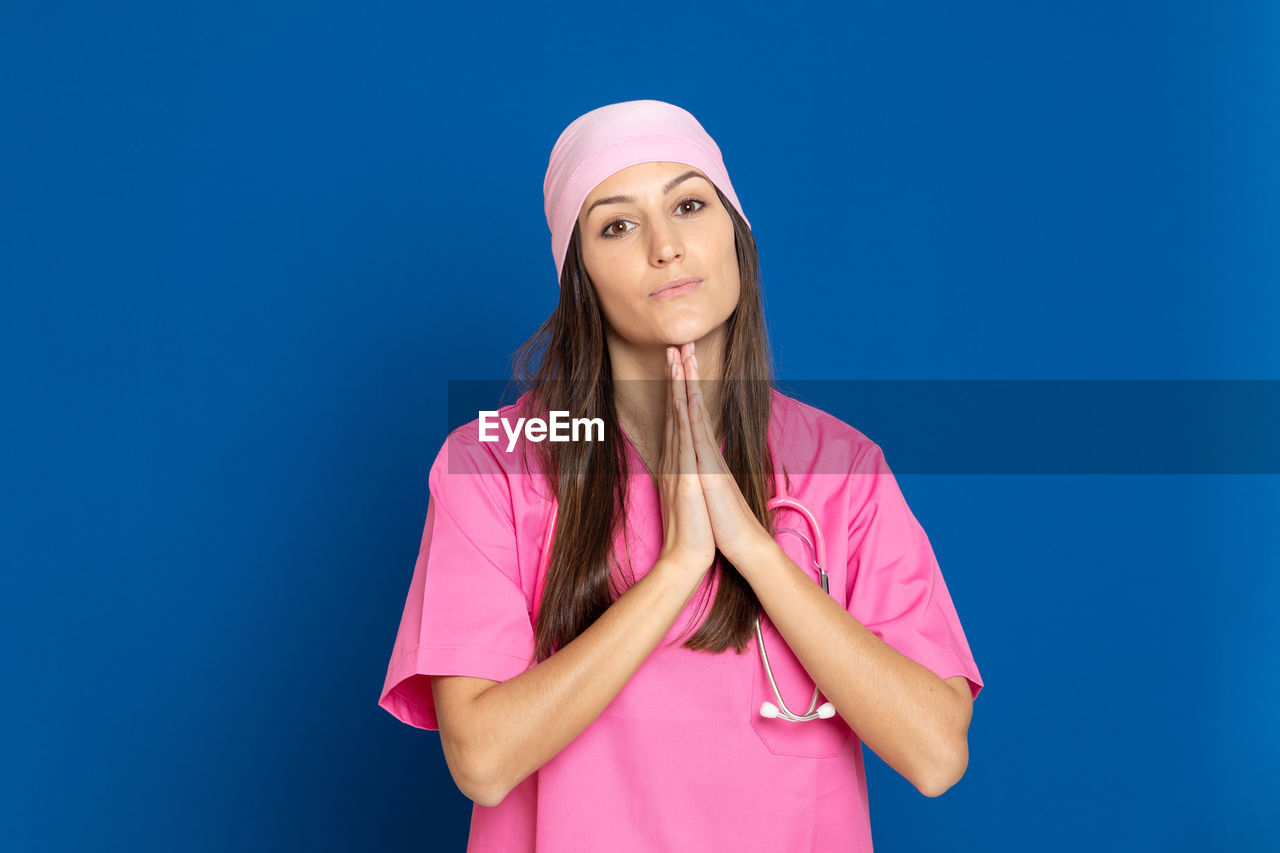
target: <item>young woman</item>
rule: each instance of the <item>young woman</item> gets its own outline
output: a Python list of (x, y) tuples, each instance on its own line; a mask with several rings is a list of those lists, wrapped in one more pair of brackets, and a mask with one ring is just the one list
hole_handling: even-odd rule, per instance
[(928, 796), (940, 795), (963, 775), (968, 760), (967, 729), (982, 682), (926, 534), (910, 511), (876, 443), (839, 419), (773, 390), (755, 244), (716, 145), (690, 113), (661, 101), (634, 101), (601, 107), (572, 122), (554, 146), (543, 190), (562, 295), (556, 311), (520, 352), (516, 366), (532, 390), (498, 413), (509, 422), (557, 411), (604, 421), (599, 441), (482, 441), (480, 418), (452, 432), (432, 466), (425, 532), (379, 704), (404, 722), (440, 732), (445, 759), (459, 788), (474, 801), (469, 851), (872, 850), (862, 743)]

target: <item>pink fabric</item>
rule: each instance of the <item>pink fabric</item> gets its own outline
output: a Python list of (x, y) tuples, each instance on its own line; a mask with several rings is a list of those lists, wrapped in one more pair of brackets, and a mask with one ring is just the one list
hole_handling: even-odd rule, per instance
[[(698, 653), (679, 646), (699, 623), (700, 594), (695, 594), (666, 637), (600, 717), (560, 753), (493, 807), (474, 805), (468, 851), (708, 851), (872, 851), (871, 830), (861, 741), (840, 718), (798, 724), (759, 717), (760, 704), (773, 697), (753, 637), (743, 655)], [(456, 673), (504, 682), (529, 668), (535, 643), (531, 613), (550, 509), (541, 480), (521, 469), (519, 450), (477, 441), (477, 421), (453, 432), (433, 463), (425, 529), (379, 704), (409, 726), (438, 730), (429, 676)], [(976, 699), (983, 684), (927, 536), (911, 512), (877, 444), (835, 417), (774, 391), (770, 428), (775, 453), (790, 475), (790, 494), (810, 508), (826, 531), (831, 593), (860, 621), (891, 646), (943, 678), (964, 675)], [(626, 542), (616, 545), (638, 580), (653, 563), (662, 544), (659, 497), (649, 477), (632, 476), (629, 485)], [(807, 709), (813, 685), (779, 634), (762, 618), (770, 661), (784, 698), (792, 709)], [(801, 565), (804, 546), (795, 537), (780, 534), (778, 542)], [(807, 527), (783, 509), (778, 526)], [(642, 464), (628, 444), (635, 471)]]
[(747, 220), (731, 184), (718, 146), (689, 111), (665, 102), (653, 100), (637, 100), (603, 106), (580, 116), (566, 127), (553, 147), (544, 181), (544, 209), (552, 237), (552, 250), (559, 280), (573, 229), (583, 203), (594, 188), (618, 170), (644, 162), (683, 162), (701, 170)]

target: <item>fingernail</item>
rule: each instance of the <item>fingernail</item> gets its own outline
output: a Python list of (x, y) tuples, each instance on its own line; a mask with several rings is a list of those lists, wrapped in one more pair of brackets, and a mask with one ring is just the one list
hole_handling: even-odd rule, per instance
[(691, 355), (691, 359), (693, 367), (698, 370), (698, 363), (696, 357), (696, 355)]

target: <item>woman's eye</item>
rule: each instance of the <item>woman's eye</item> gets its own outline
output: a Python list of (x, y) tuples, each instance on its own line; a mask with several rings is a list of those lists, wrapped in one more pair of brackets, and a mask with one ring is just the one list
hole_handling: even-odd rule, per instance
[(611, 238), (621, 236), (629, 231), (630, 229), (615, 230), (619, 226), (631, 224), (626, 220), (619, 219), (607, 224), (602, 232), (602, 237)]
[[(699, 212), (707, 203), (697, 197), (687, 197), (676, 204), (675, 212), (679, 215), (690, 216)], [(600, 235), (610, 239), (622, 236), (633, 229), (623, 227), (619, 230), (620, 226), (632, 225), (629, 221), (624, 219), (618, 219), (606, 224)]]

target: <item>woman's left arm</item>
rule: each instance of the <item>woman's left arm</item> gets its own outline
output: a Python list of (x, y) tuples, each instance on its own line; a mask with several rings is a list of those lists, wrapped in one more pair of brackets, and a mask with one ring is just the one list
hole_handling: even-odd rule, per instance
[(967, 734), (972, 712), (972, 694), (964, 675), (943, 679), (881, 640), (810, 578), (786, 554), (774, 540), (765, 538), (729, 557), (754, 590), (768, 616), (819, 689), (864, 743), (926, 796), (939, 796), (962, 778), (968, 763)]
[(864, 743), (926, 796), (940, 796), (963, 776), (968, 762), (967, 734), (972, 712), (972, 693), (964, 675), (943, 679), (882, 640), (804, 573), (758, 523), (720, 454), (702, 398), (693, 346), (687, 345), (680, 350), (687, 380), (692, 432), (699, 471), (717, 545), (751, 585), (768, 616), (819, 689)]

